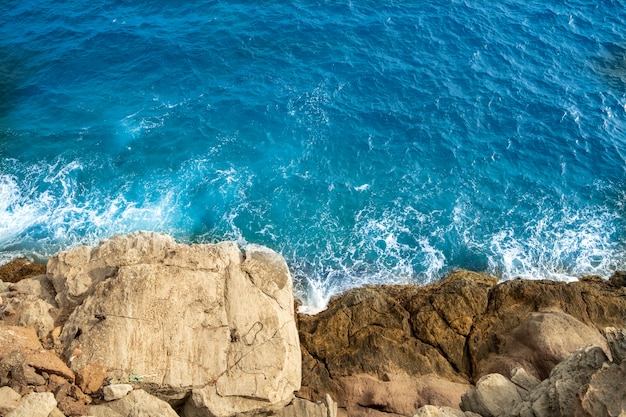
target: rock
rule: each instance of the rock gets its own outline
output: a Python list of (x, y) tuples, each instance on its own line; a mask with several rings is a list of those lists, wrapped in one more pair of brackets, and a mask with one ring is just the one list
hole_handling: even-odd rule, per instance
[(4, 416), (16, 408), (22, 396), (11, 388), (6, 386), (0, 388), (0, 415)]
[(619, 329), (612, 327), (607, 327), (602, 332), (607, 341), (611, 354), (614, 363), (621, 364), (626, 358), (626, 329), (623, 328)]
[(113, 238), (100, 244), (97, 248), (80, 248), (60, 254), (49, 262), (48, 271), (58, 292), (56, 301), (66, 308), (74, 308), (63, 329), (61, 340), (67, 348), (66, 356), (75, 370), (92, 363), (109, 368), (108, 376), (120, 382), (131, 382), (173, 403), (185, 399), (194, 391), (191, 402), (185, 409), (188, 414), (211, 412), (217, 416), (277, 409), (289, 403), (301, 381), (301, 354), (295, 324), (291, 277), (284, 260), (275, 252), (252, 245), (246, 248), (245, 257), (234, 243), (226, 242), (214, 245), (179, 245), (170, 237), (160, 234), (143, 232)]
[(52, 393), (47, 392), (43, 393), (32, 393), (24, 396), (19, 402), (16, 408), (5, 416), (7, 417), (47, 417), (52, 411), (56, 407), (57, 403)]
[(462, 394), (470, 388), (469, 384), (456, 383), (445, 380), (432, 375), (425, 375), (420, 377), (396, 376), (391, 380), (387, 377), (384, 381), (367, 374), (358, 374), (339, 378), (339, 385), (343, 403), (338, 404), (345, 409), (350, 416), (365, 416), (372, 410), (380, 411), (389, 415), (406, 416), (412, 415), (419, 407), (430, 404), (454, 407), (458, 407)]
[(23, 363), (30, 366), (39, 372), (44, 372), (59, 375), (70, 381), (74, 381), (74, 374), (56, 355), (43, 349), (34, 330), (30, 328), (0, 325), (0, 361), (8, 356), (13, 352), (18, 351), (23, 357)]
[(149, 394), (143, 390), (140, 389), (131, 391), (129, 394), (118, 400), (98, 405), (88, 407), (89, 415), (96, 417), (150, 417), (154, 416), (165, 417), (179, 417), (169, 404)]
[(512, 382), (519, 387), (520, 394), (523, 398), (525, 396), (537, 386), (541, 381), (533, 376), (529, 374), (522, 368), (514, 368), (511, 372), (511, 382)]
[(129, 384), (111, 384), (103, 387), (104, 400), (107, 401), (112, 401), (120, 399), (124, 397), (133, 390), (133, 386)]
[[(365, 383), (367, 392), (375, 392), (374, 385), (388, 393), (392, 391), (406, 393), (408, 397), (381, 394), (378, 398), (385, 403), (367, 405), (377, 409), (402, 411), (408, 415), (417, 409), (418, 404), (409, 404), (417, 395), (414, 391), (418, 385), (433, 381), (447, 380), (463, 386), (456, 403), (468, 385), (468, 380), (458, 374), (439, 349), (413, 336), (414, 330), (410, 321), (411, 316), (403, 301), (396, 298), (396, 291), (408, 299), (415, 294), (417, 287), (387, 288), (364, 287), (350, 291), (343, 296), (332, 299), (327, 309), (315, 316), (299, 315), (300, 338), (303, 348), (303, 389), (298, 393), (309, 400), (318, 401), (327, 392), (336, 399), (339, 407), (346, 408), (356, 404)], [(434, 316), (439, 314), (432, 309)]]
[(310, 401), (299, 398), (296, 398), (287, 406), (275, 413), (274, 416), (279, 417), (337, 417), (337, 405), (328, 394), (326, 395), (323, 401), (315, 403)]
[(577, 396), (580, 403), (577, 414), (578, 417), (616, 417), (626, 415), (626, 362), (621, 362), (621, 365), (613, 364), (609, 366), (605, 365), (598, 371), (592, 375), (588, 384), (584, 386), (578, 391)]
[(584, 324), (570, 315), (557, 310), (553, 310), (530, 314), (517, 328), (513, 329), (509, 337), (504, 341), (503, 346), (498, 354), (490, 355), (482, 362), (480, 373), (487, 372), (496, 372), (509, 376), (514, 367), (522, 367), (530, 374), (540, 379), (546, 379), (554, 366), (564, 360), (576, 349), (590, 345), (601, 346), (606, 354), (611, 355), (606, 342), (599, 331)]
[(88, 409), (86, 404), (82, 401), (72, 398), (69, 396), (58, 402), (57, 407), (64, 415), (69, 416), (84, 416), (88, 414)]
[[(382, 392), (408, 392), (416, 387), (420, 379), (427, 375), (467, 387), (485, 374), (497, 372), (508, 378), (515, 368), (523, 368), (525, 373), (514, 376), (519, 395), (525, 396), (540, 379), (547, 378), (554, 366), (576, 349), (591, 344), (600, 345), (610, 355), (606, 342), (597, 329), (609, 326), (626, 327), (626, 301), (623, 290), (600, 278), (587, 276), (578, 282), (568, 283), (546, 281), (516, 280), (498, 283), (496, 278), (466, 271), (458, 271), (440, 282), (427, 286), (384, 286), (357, 288), (332, 299), (326, 310), (314, 316), (298, 315), (303, 362), (303, 383), (298, 395), (318, 402), (327, 391), (336, 399), (341, 411), (353, 407), (364, 415), (370, 412), (407, 410), (415, 395), (388, 395), (380, 400), (358, 403), (364, 397), (357, 394), (366, 381), (368, 386), (379, 385)], [(445, 401), (430, 404), (457, 407), (460, 400), (448, 394)]]
[[(54, 289), (47, 276), (43, 275), (31, 278), (24, 279), (12, 285), (4, 290), (10, 291), (3, 294), (7, 301), (4, 307), (4, 313), (7, 317), (4, 321), (4, 325), (16, 325), (24, 327), (32, 327), (36, 329), (39, 337), (42, 341), (46, 340), (47, 335), (54, 327), (55, 319), (57, 311), (53, 293)], [(2, 288), (0, 288), (0, 296), (2, 293)]]
[(590, 381), (592, 377), (609, 360), (601, 347), (592, 346), (576, 350), (566, 360), (554, 367), (549, 378), (543, 381), (530, 392), (527, 400), (519, 402), (513, 410), (511, 415), (523, 417), (530, 416), (544, 417), (559, 416), (574, 416), (574, 410), (581, 408), (577, 395), (580, 389)]
[[(539, 359), (538, 367), (531, 366), (517, 357), (507, 363), (505, 354), (498, 358), (495, 353), (504, 351), (511, 342), (512, 333), (535, 313), (561, 312), (570, 316), (592, 329), (600, 329), (606, 327), (626, 328), (626, 300), (622, 288), (617, 288), (601, 278), (584, 277), (578, 281), (569, 283), (539, 280), (525, 280), (519, 279), (503, 282), (493, 287), (489, 294), (489, 306), (484, 314), (475, 317), (474, 327), (468, 339), (468, 354), (471, 359), (475, 379), (489, 372), (497, 371), (509, 376), (508, 371), (519, 366), (523, 367), (531, 374), (541, 379), (546, 378), (549, 374), (549, 363), (561, 357), (554, 350), (549, 354), (555, 359), (536, 357), (532, 361)], [(586, 339), (579, 333), (572, 338), (587, 343)], [(569, 343), (566, 337), (561, 339), (563, 348)], [(575, 330), (580, 327), (573, 324), (570, 328)], [(494, 366), (490, 364), (495, 358), (497, 362)], [(568, 349), (575, 344), (569, 344)]]
[(413, 417), (468, 417), (464, 412), (458, 409), (448, 407), (427, 405), (426, 406), (420, 407), (414, 415), (413, 413)]
[(66, 417), (66, 415), (61, 411), (60, 411), (58, 407), (57, 407), (53, 409), (48, 416), (49, 417)]
[(475, 388), (468, 391), (462, 396), (461, 405), (462, 410), (474, 412), (484, 417), (506, 417), (510, 416), (513, 409), (522, 399), (515, 384), (500, 374), (489, 374), (482, 377), (477, 383)]
[(93, 364), (89, 364), (76, 372), (76, 383), (84, 393), (89, 394), (96, 393), (102, 386), (105, 380), (107, 373), (107, 368), (103, 366)]
[(24, 279), (36, 276), (46, 274), (46, 265), (33, 263), (26, 258), (18, 258), (0, 267), (0, 281), (12, 283), (16, 283)]
[(609, 283), (614, 286), (619, 288), (622, 287), (626, 287), (626, 271), (617, 271), (609, 278)]

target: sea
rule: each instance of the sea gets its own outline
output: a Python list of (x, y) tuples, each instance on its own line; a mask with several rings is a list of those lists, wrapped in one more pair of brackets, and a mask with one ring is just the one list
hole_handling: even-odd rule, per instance
[(606, 277), (626, 266), (626, 4), (624, 0), (436, 0), (418, 1), (372, 0), (191, 0), (3, 0), (0, 6), (0, 264), (22, 255), (41, 262), (61, 250), (97, 243), (116, 234), (145, 230), (164, 232), (185, 243), (209, 243), (225, 240), (266, 245), (283, 255), (292, 271), (296, 295), (309, 313), (323, 309), (331, 296), (358, 285), (392, 283), (429, 284), (460, 268), (485, 272), (506, 280), (518, 277), (570, 281), (589, 273)]

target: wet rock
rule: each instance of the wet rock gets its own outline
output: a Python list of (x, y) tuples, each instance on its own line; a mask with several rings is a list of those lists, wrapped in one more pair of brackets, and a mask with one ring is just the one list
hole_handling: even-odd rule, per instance
[(0, 267), (0, 281), (11, 283), (15, 283), (27, 278), (46, 274), (46, 265), (32, 262), (26, 258), (17, 258), (10, 262), (1, 266)]

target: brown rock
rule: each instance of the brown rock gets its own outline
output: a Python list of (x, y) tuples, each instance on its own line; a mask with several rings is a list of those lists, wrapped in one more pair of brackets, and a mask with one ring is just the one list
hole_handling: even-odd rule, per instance
[(0, 361), (15, 351), (19, 351), (24, 356), (24, 363), (32, 367), (39, 372), (45, 372), (62, 376), (68, 380), (74, 381), (74, 374), (65, 364), (62, 360), (57, 357), (54, 353), (44, 350), (34, 330), (30, 328), (26, 328), (13, 326), (5, 326), (0, 323)]
[(42, 275), (46, 273), (46, 264), (41, 264), (33, 263), (29, 260), (25, 258), (18, 258), (0, 267), (0, 281), (14, 283), (18, 282), (24, 279), (39, 275)]
[(88, 407), (84, 402), (80, 401), (68, 396), (59, 401), (57, 405), (58, 409), (63, 412), (63, 414), (69, 417), (72, 416), (84, 416), (88, 414)]
[[(427, 376), (463, 385), (476, 381), (484, 374), (495, 371), (509, 378), (515, 367), (525, 368), (524, 374), (517, 370), (514, 375), (521, 396), (538, 383), (537, 377), (546, 378), (554, 367), (575, 349), (590, 344), (600, 345), (607, 355), (610, 351), (597, 329), (607, 326), (626, 327), (626, 291), (599, 277), (584, 277), (578, 282), (569, 283), (546, 281), (514, 280), (498, 284), (495, 278), (466, 271), (459, 271), (440, 282), (427, 286), (386, 286), (357, 288), (332, 299), (326, 310), (314, 316), (298, 315), (303, 361), (303, 384), (298, 396), (318, 402), (327, 391), (337, 400), (341, 413), (365, 415), (385, 412), (406, 413), (413, 397), (398, 381), (408, 386)], [(374, 394), (373, 386), (388, 395)], [(366, 400), (362, 392), (372, 392)]]
[(103, 366), (94, 364), (89, 364), (76, 372), (76, 383), (84, 393), (89, 394), (95, 393), (103, 386), (107, 373), (107, 368)]

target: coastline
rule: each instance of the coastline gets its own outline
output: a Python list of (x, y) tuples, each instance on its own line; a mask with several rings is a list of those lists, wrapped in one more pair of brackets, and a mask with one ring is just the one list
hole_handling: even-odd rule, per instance
[[(592, 396), (607, 368), (618, 375), (626, 371), (626, 362), (621, 361), (626, 348), (626, 274), (619, 272), (607, 280), (589, 275), (571, 283), (517, 279), (498, 283), (494, 277), (461, 270), (432, 285), (371, 285), (350, 290), (331, 298), (327, 309), (315, 315), (295, 314), (290, 275), (281, 256), (268, 249), (252, 245), (239, 256), (233, 245), (179, 245), (163, 234), (138, 233), (109, 239), (96, 248), (77, 249), (56, 256), (48, 262), (47, 272), (24, 262), (0, 269), (0, 305), (3, 329), (30, 328), (29, 333), (59, 362), (57, 370), (46, 369), (16, 358), (11, 347), (0, 350), (0, 383), (27, 399), (29, 394), (53, 393), (56, 409), (64, 415), (92, 415), (94, 407), (109, 407), (117, 401), (128, 401), (128, 395), (105, 402), (103, 388), (119, 384), (129, 385), (137, 402), (148, 402), (139, 391), (154, 395), (176, 414), (195, 417), (219, 414), (197, 398), (201, 391), (215, 402), (227, 385), (247, 401), (261, 394), (261, 385), (255, 385), (254, 396), (237, 391), (247, 384), (248, 373), (233, 373), (229, 384), (219, 379), (206, 387), (219, 387), (212, 395), (199, 389), (172, 391), (172, 386), (186, 385), (184, 375), (171, 386), (150, 380), (150, 373), (133, 368), (132, 374), (90, 359), (92, 343), (108, 346), (126, 339), (138, 344), (135, 335), (145, 330), (135, 325), (136, 318), (158, 317), (161, 324), (154, 332), (176, 332), (186, 326), (185, 340), (197, 338), (204, 330), (217, 328), (204, 307), (198, 311), (192, 302), (180, 307), (182, 313), (169, 322), (160, 309), (153, 311), (143, 297), (133, 310), (133, 297), (146, 286), (131, 287), (140, 279), (175, 279), (181, 287), (187, 278), (217, 277), (225, 269), (232, 280), (234, 264), (243, 274), (237, 291), (252, 291), (236, 298), (235, 287), (228, 283), (224, 301), (230, 306), (221, 317), (228, 322), (226, 351), (237, 354), (262, 339), (264, 332), (286, 332), (279, 338), (270, 337), (271, 345), (283, 346), (258, 358), (263, 363), (276, 356), (281, 365), (273, 368), (283, 380), (299, 379), (295, 384), (266, 390), (265, 409), (246, 403), (247, 410), (232, 411), (232, 404), (221, 408), (225, 415), (325, 415), (337, 414), (351, 416), (494, 415), (494, 409), (479, 398), (487, 387), (512, 402), (500, 415), (521, 415), (531, 409), (539, 417), (557, 414), (537, 414), (542, 396), (554, 382), (555, 372), (575, 354), (579, 363), (589, 357), (582, 384), (573, 388), (575, 400), (557, 396), (556, 402), (572, 409), (559, 415), (587, 415), (608, 400)], [(612, 406), (625, 408), (624, 385), (612, 386)], [(164, 303), (165, 298), (185, 297), (173, 286), (157, 300), (172, 313), (175, 305)], [(135, 312), (130, 319), (102, 313), (104, 307)], [(103, 339), (103, 327), (119, 321), (114, 340)], [(130, 344), (116, 347), (138, 364), (142, 363)], [(287, 367), (284, 357), (296, 357), (293, 335), (298, 338), (298, 360)], [(244, 322), (250, 322), (255, 336), (241, 330)], [(441, 414), (421, 414), (432, 405)], [(569, 378), (583, 368), (571, 365)], [(205, 284), (198, 286), (193, 297), (200, 297)], [(125, 281), (133, 291), (119, 289)], [(265, 362), (264, 379), (271, 379)], [(287, 377), (283, 368), (294, 367)], [(9, 283), (9, 276), (23, 278)], [(258, 301), (252, 302), (251, 294), (259, 295)], [(150, 334), (140, 333), (153, 343)], [(207, 299), (218, 300), (213, 292)], [(159, 278), (165, 272), (176, 274)], [(84, 321), (77, 321), (80, 310)]]

